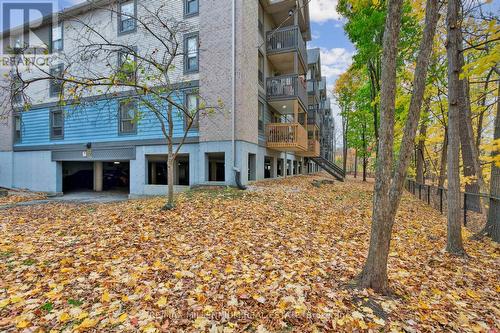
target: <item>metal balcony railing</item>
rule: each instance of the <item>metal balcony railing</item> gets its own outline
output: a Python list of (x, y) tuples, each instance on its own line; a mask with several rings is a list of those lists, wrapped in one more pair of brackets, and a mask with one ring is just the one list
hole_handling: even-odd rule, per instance
[(297, 51), (302, 59), (303, 63), (307, 65), (307, 57), (306, 44), (302, 37), (299, 26), (290, 26), (288, 27), (283, 27), (276, 30), (268, 31), (266, 36), (267, 46), (267, 54), (270, 55), (274, 53), (280, 53), (293, 51)]
[(276, 100), (290, 99), (296, 97), (302, 101), (303, 105), (307, 105), (307, 99), (306, 88), (304, 79), (296, 74), (292, 75), (287, 75), (267, 78), (266, 87), (267, 97), (269, 101)]

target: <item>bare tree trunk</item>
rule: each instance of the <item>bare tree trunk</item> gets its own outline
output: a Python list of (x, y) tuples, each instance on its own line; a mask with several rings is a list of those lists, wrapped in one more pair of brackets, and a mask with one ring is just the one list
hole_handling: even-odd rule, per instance
[(424, 30), (417, 61), (412, 94), (408, 116), (406, 123), (397, 167), (393, 180), (391, 176), (393, 158), (392, 154), (394, 137), (394, 117), (396, 86), (396, 67), (397, 45), (400, 26), (402, 1), (389, 1), (384, 38), (384, 52), (382, 62), (381, 116), (380, 139), (377, 163), (371, 233), (369, 251), (360, 279), (360, 286), (367, 288), (371, 288), (380, 293), (388, 292), (387, 262), (390, 246), (391, 235), (396, 213), (400, 200), (412, 149), (416, 134), (425, 87), (427, 73), (438, 16), (438, 0), (427, 0)]
[(348, 149), (347, 138), (348, 122), (347, 113), (343, 118), (343, 168), (344, 172), (347, 172), (347, 168), (346, 170), (347, 164), (347, 155)]
[(354, 152), (355, 152), (354, 161), (354, 178), (357, 178), (357, 172), (358, 164), (358, 160), (357, 149), (355, 149)]
[[(490, 199), (490, 203), (487, 223), (485, 229), (486, 234), (494, 240), (495, 242), (500, 243), (500, 200), (497, 199), (500, 198), (500, 167), (493, 161), (491, 172), (490, 187), (490, 196), (498, 198), (496, 199)], [(495, 121), (495, 126), (494, 139), (496, 140), (500, 139), (500, 98), (497, 102), (497, 111)], [(495, 158), (499, 153), (497, 151), (492, 152), (492, 157)], [(500, 95), (500, 82), (498, 90)]]
[(425, 141), (427, 126), (426, 121), (422, 121), (421, 124), (419, 132), (420, 139), (419, 137), (417, 152), (416, 167), (416, 179), (417, 183), (422, 184), (426, 183), (425, 182), (424, 175), (424, 159)]
[(392, 226), (386, 223), (391, 220), (390, 215), (391, 211), (390, 206), (389, 194), (391, 179), (391, 173), (393, 157), (394, 125), (395, 100), (396, 92), (397, 45), (400, 31), (403, 0), (389, 0), (383, 40), (383, 47), (380, 100), (380, 119), (379, 138), (377, 158), (376, 177), (374, 189), (373, 210), (370, 243), (368, 255), (360, 277), (360, 286), (364, 288), (370, 288), (379, 293), (387, 293), (388, 289), (387, 266), (387, 260), (390, 244)]
[(458, 20), (459, 10), (459, 0), (448, 0), (447, 25), (447, 40), (448, 76), (448, 146), (447, 153), (448, 171), (447, 169), (448, 189), (447, 197), (448, 203), (448, 226), (447, 245), (446, 250), (451, 253), (462, 256), (465, 252), (463, 246), (461, 230), (460, 201), (459, 157), (460, 141), (460, 98), (462, 86), (459, 79), (459, 74), (461, 70), (459, 55), (460, 49), (460, 28)]
[(163, 209), (168, 210), (175, 208), (174, 201), (174, 166), (175, 158), (173, 150), (173, 125), (172, 106), (173, 105), (169, 104), (167, 112), (168, 130), (168, 134), (167, 145), (168, 149), (167, 166), (167, 185), (168, 189), (167, 194), (167, 203)]
[(366, 182), (367, 180), (366, 174), (367, 160), (367, 151), (366, 132), (366, 123), (364, 123), (363, 126), (362, 136), (363, 148), (363, 157), (362, 161), (363, 171), (363, 182)]
[(448, 138), (448, 132), (447, 127), (445, 127), (444, 132), (444, 138), (443, 145), (441, 153), (441, 162), (439, 174), (438, 187), (442, 188), (444, 186), (445, 178), (446, 180), (447, 160)]

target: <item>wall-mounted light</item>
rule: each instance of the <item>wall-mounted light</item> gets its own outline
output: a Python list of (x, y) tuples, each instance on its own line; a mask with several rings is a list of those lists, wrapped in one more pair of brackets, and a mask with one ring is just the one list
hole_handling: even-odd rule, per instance
[(88, 149), (91, 149), (92, 145), (91, 141), (90, 143), (89, 141), (86, 145), (87, 150)]

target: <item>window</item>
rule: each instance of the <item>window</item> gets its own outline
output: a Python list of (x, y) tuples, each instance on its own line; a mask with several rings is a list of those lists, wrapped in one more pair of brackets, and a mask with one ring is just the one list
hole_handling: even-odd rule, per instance
[(62, 139), (64, 136), (64, 116), (63, 111), (59, 108), (55, 108), (57, 109), (52, 109), (50, 112), (50, 138), (53, 139)]
[(57, 78), (61, 78), (63, 75), (63, 71), (64, 69), (63, 64), (60, 64), (50, 69), (50, 76), (55, 78), (51, 79), (49, 85), (49, 91), (50, 97), (56, 97), (62, 93), (62, 87), (63, 83), (62, 80), (57, 79)]
[(63, 26), (62, 22), (58, 24), (57, 25), (57, 26), (52, 28), (52, 41), (51, 48), (52, 52), (59, 51), (63, 49)]
[(258, 110), (258, 129), (261, 131), (265, 130), (264, 129), (264, 120), (265, 108), (264, 103), (263, 103), (259, 101)]
[(21, 123), (22, 125), (21, 119), (21, 115), (19, 114), (15, 115), (14, 116), (14, 142), (16, 143), (20, 143), (22, 138), (22, 128)]
[[(198, 129), (199, 127), (199, 110), (198, 112), (199, 102), (198, 97), (196, 94), (192, 93), (187, 93), (185, 99), (185, 105), (187, 110), (190, 114), (192, 117), (194, 114), (193, 122), (190, 128), (191, 129)], [(188, 128), (190, 119), (185, 115), (184, 120), (185, 118), (185, 129), (187, 129)]]
[(130, 47), (134, 52), (132, 53), (128, 50), (123, 50), (118, 52), (118, 70), (117, 77), (118, 81), (123, 82), (128, 82), (135, 81), (136, 75), (136, 69), (137, 59), (136, 48)]
[(127, 100), (121, 100), (119, 106), (119, 132), (122, 134), (127, 134), (136, 133), (137, 129), (137, 120), (136, 122), (137, 110), (136, 103), (134, 100), (130, 100), (126, 99)]
[(126, 1), (119, 4), (118, 26), (119, 24), (118, 29), (119, 33), (126, 33), (135, 31), (136, 27), (136, 6), (134, 1)]
[(185, 38), (185, 58), (184, 65), (186, 73), (193, 72), (197, 72), (199, 68), (199, 50), (198, 46), (199, 40), (197, 32), (196, 34), (192, 34), (186, 37)]
[(197, 0), (184, 0), (184, 15), (186, 16), (190, 16), (197, 15), (199, 11), (199, 1)]
[(259, 49), (258, 56), (258, 75), (259, 85), (260, 83), (262, 87), (263, 86), (264, 78), (264, 57), (260, 50)]
[(263, 37), (264, 34), (264, 23), (263, 25), (264, 18), (264, 11), (260, 3), (259, 2), (258, 15), (258, 27), (259, 31)]

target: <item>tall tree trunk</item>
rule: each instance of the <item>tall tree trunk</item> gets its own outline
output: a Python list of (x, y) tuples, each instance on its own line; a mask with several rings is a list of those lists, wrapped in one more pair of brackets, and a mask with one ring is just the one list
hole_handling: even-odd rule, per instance
[(458, 19), (459, 11), (459, 0), (448, 0), (447, 25), (447, 41), (448, 77), (448, 146), (447, 153), (448, 171), (447, 169), (448, 189), (447, 197), (448, 203), (448, 230), (446, 250), (451, 253), (461, 255), (465, 253), (463, 246), (461, 228), (460, 203), (459, 155), (460, 143), (460, 98), (462, 86), (460, 83), (459, 76), (461, 69), (459, 56), (460, 50), (460, 27)]
[(356, 148), (354, 151), (354, 178), (357, 178), (358, 159), (357, 150)]
[(363, 149), (363, 157), (362, 161), (363, 167), (363, 182), (366, 182), (367, 180), (366, 170), (367, 164), (367, 151), (366, 132), (366, 123), (363, 123), (362, 135)]
[(388, 288), (387, 271), (387, 262), (393, 225), (401, 196), (412, 149), (416, 134), (425, 87), (427, 73), (438, 16), (438, 0), (427, 0), (425, 22), (423, 35), (417, 60), (412, 95), (397, 167), (391, 184), (391, 174), (393, 158), (392, 154), (394, 137), (394, 117), (396, 86), (396, 67), (397, 45), (400, 26), (402, 1), (394, 0), (389, 2), (384, 37), (384, 48), (382, 73), (380, 139), (377, 163), (371, 233), (369, 251), (360, 279), (360, 286), (372, 288), (378, 293), (386, 293)]
[(438, 187), (441, 188), (444, 186), (445, 178), (446, 180), (447, 160), (448, 139), (448, 132), (447, 127), (445, 127), (444, 132), (444, 138), (443, 145), (441, 153), (441, 162), (439, 174)]
[(380, 293), (386, 293), (388, 288), (387, 269), (387, 258), (389, 250), (391, 233), (391, 226), (386, 224), (390, 219), (390, 206), (389, 193), (391, 178), (391, 171), (393, 159), (394, 121), (396, 88), (397, 48), (401, 24), (402, 6), (403, 0), (389, 0), (383, 40), (383, 47), (380, 100), (380, 122), (375, 185), (374, 192), (372, 222), (369, 252), (359, 281), (361, 287), (370, 288)]
[(482, 135), (484, 117), (487, 98), (488, 88), (491, 76), (494, 71), (492, 68), (488, 73), (488, 74), (485, 80), (484, 90), (484, 94), (481, 99), (479, 103), (480, 108), (481, 106), (481, 111), (478, 118), (477, 128), (476, 145), (476, 151), (478, 152), (480, 151), (480, 147)]
[(422, 184), (426, 183), (425, 182), (424, 175), (424, 159), (425, 141), (427, 126), (426, 121), (422, 121), (421, 124), (419, 132), (419, 138), (417, 151), (416, 162), (416, 179), (417, 183)]
[[(484, 183), (479, 158), (479, 153), (476, 149), (476, 144), (473, 133), (470, 94), (470, 87), (467, 77), (458, 81), (461, 87), (459, 97), (460, 119), (459, 123), (460, 127), (460, 140), (462, 152), (463, 172), (464, 177), (471, 177), (475, 178), (472, 182), (468, 182), (465, 186), (465, 191), (471, 193), (480, 193), (484, 188)], [(468, 196), (467, 206), (480, 212), (484, 212), (479, 196)], [(463, 51), (461, 52), (463, 39), (461, 31), (459, 31), (459, 69), (461, 70), (465, 63)]]
[(346, 170), (347, 164), (347, 157), (348, 149), (347, 138), (348, 122), (347, 113), (343, 118), (343, 168), (344, 172), (347, 172), (347, 168)]
[(167, 203), (164, 208), (168, 210), (174, 208), (174, 166), (175, 158), (173, 150), (173, 123), (172, 106), (173, 105), (169, 104), (167, 112), (168, 128), (168, 136), (167, 145), (168, 149), (167, 164), (167, 183), (168, 188), (167, 195)]
[[(496, 199), (498, 200), (490, 199), (490, 203), (487, 223), (485, 229), (486, 234), (494, 240), (495, 242), (500, 243), (500, 200), (497, 199), (500, 198), (500, 168), (497, 163), (493, 163), (491, 171), (490, 188), (490, 196), (498, 198)], [(497, 110), (495, 120), (495, 125), (494, 140), (500, 140), (500, 97), (497, 102)], [(498, 151), (491, 152), (494, 159), (499, 153)], [(500, 96), (500, 82), (498, 90)]]

